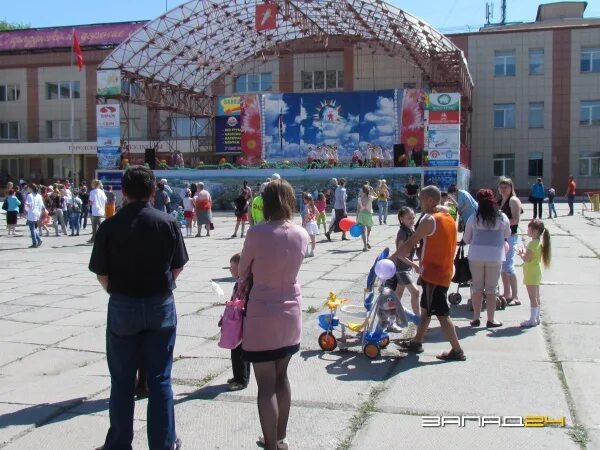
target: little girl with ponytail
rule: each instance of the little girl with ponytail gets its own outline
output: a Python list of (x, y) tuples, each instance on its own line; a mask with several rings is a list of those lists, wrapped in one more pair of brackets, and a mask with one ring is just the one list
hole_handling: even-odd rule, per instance
[(532, 239), (527, 246), (527, 248), (519, 248), (519, 254), (524, 262), (523, 268), (524, 274), (524, 283), (527, 289), (531, 304), (531, 314), (529, 319), (522, 322), (520, 327), (534, 327), (540, 324), (540, 309), (541, 301), (539, 288), (541, 283), (542, 273), (542, 262), (545, 268), (549, 267), (551, 259), (551, 249), (550, 234), (542, 221), (538, 219), (533, 219), (528, 226), (528, 236)]

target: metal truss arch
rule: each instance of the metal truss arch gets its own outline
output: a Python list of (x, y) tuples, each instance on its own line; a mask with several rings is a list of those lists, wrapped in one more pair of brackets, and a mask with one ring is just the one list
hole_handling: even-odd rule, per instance
[(421, 69), (432, 89), (443, 91), (453, 90), (462, 93), (465, 106), (470, 104), (473, 84), (464, 55), (448, 38), (423, 21), (400, 9), (381, 0), (269, 0), (278, 6), (277, 28), (258, 32), (255, 26), (255, 8), (264, 0), (193, 0), (183, 3), (143, 26), (120, 45), (101, 63), (98, 69), (119, 69), (126, 78), (144, 85), (145, 95), (135, 100), (154, 108), (180, 112), (192, 116), (213, 116), (210, 88), (221, 76), (233, 74), (236, 66), (251, 58), (264, 58), (268, 55), (278, 54), (280, 48), (291, 41), (310, 38), (326, 49), (330, 37), (342, 37), (375, 45), (391, 56), (399, 55), (409, 60)]

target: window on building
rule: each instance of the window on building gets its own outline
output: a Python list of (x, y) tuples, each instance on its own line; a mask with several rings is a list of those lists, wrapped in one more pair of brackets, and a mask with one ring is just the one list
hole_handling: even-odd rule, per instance
[(123, 79), (121, 82), (121, 86), (122, 92), (124, 95), (128, 95), (132, 98), (136, 98), (139, 97), (140, 93), (140, 88), (139, 84), (134, 81), (136, 80)]
[(171, 128), (172, 136), (180, 138), (199, 137), (208, 136), (210, 131), (210, 119), (205, 118), (173, 117), (171, 120)]
[(515, 76), (516, 72), (516, 63), (515, 50), (508, 51), (495, 51), (495, 76)]
[(515, 128), (515, 104), (514, 103), (510, 104), (494, 104), (494, 128)]
[(343, 88), (344, 80), (343, 75), (343, 71), (335, 70), (329, 70), (325, 71), (301, 71), (301, 82), (303, 90), (314, 90), (337, 89)]
[(587, 126), (596, 126), (600, 125), (600, 100), (593, 101), (581, 101), (580, 112), (580, 125)]
[(8, 85), (0, 85), (0, 102), (11, 102), (18, 101), (20, 97), (20, 85), (16, 84), (12, 84)]
[(580, 71), (583, 73), (600, 72), (600, 48), (581, 48), (580, 67)]
[(529, 49), (529, 75), (544, 75), (544, 49)]
[(515, 157), (514, 152), (510, 154), (493, 154), (493, 173), (494, 177), (499, 177), (503, 176), (513, 178), (515, 169)]
[(23, 161), (19, 159), (13, 158), (9, 158), (5, 159), (0, 159), (0, 174), (4, 175), (8, 174), (12, 179), (17, 180), (22, 176), (23, 170)]
[(584, 152), (579, 154), (579, 175), (585, 177), (600, 177), (600, 152)]
[(20, 137), (20, 126), (19, 122), (0, 122), (0, 140), (18, 140)]
[(58, 157), (56, 158), (49, 158), (48, 161), (49, 161), (48, 168), (49, 168), (48, 173), (51, 174), (51, 178), (61, 179), (64, 178), (71, 178), (71, 162), (72, 162), (70, 157)]
[[(46, 121), (46, 134), (48, 139), (57, 140), (71, 140), (71, 120), (52, 120), (50, 121)], [(80, 139), (80, 124), (79, 120), (74, 120), (74, 133), (73, 139)]]
[(72, 98), (76, 99), (80, 98), (80, 81), (65, 81), (63, 82), (56, 82), (46, 83), (46, 99), (49, 100), (68, 99)]
[(533, 152), (529, 153), (528, 162), (528, 177), (543, 177), (543, 152)]
[(235, 90), (237, 93), (271, 91), (272, 87), (272, 73), (251, 73), (247, 74), (242, 74), (235, 79)]
[(544, 128), (544, 102), (529, 102), (529, 128)]

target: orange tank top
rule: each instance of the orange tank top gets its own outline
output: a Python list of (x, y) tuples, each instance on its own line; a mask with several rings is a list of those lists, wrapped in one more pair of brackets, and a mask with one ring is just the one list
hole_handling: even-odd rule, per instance
[(445, 212), (440, 212), (432, 215), (435, 222), (435, 229), (433, 233), (425, 238), (421, 258), (422, 272), (421, 276), (424, 281), (433, 284), (444, 287), (449, 287), (453, 276), (454, 268), (454, 261), (457, 243), (457, 225), (451, 215)]

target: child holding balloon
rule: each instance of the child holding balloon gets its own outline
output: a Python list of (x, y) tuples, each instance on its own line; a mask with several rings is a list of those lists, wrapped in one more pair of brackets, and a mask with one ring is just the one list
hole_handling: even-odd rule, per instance
[(373, 194), (373, 192), (369, 185), (364, 184), (359, 194), (358, 199), (357, 211), (358, 213), (356, 222), (361, 226), (362, 230), (361, 235), (364, 246), (363, 251), (368, 251), (371, 247), (369, 240), (371, 231), (373, 224), (373, 217), (372, 219), (373, 210), (372, 201), (378, 197)]
[(303, 197), (305, 206), (302, 218), (302, 223), (304, 227), (308, 233), (310, 237), (310, 242), (311, 248), (310, 252), (307, 252), (306, 257), (313, 257), (316, 243), (316, 235), (318, 232), (317, 217), (319, 216), (319, 212), (316, 207), (312, 195), (309, 193), (304, 193)]

